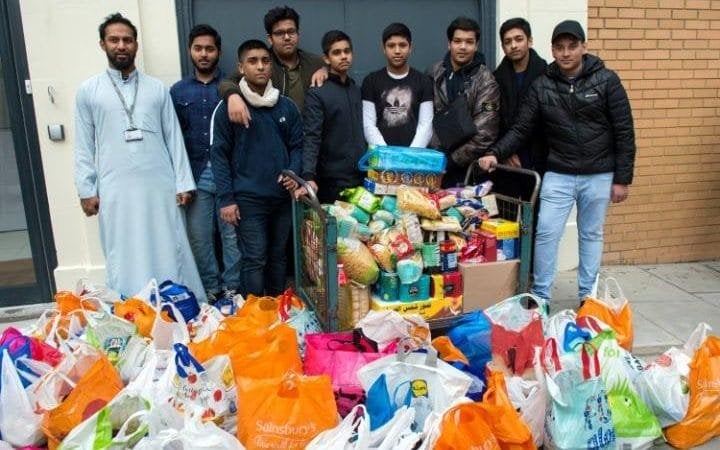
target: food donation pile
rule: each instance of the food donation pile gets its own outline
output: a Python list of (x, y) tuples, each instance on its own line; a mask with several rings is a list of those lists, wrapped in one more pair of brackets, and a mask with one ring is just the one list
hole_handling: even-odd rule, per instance
[(2, 361), (0, 384), (0, 448), (101, 449), (137, 448), (232, 449), (321, 449), (434, 448), (533, 449), (541, 446), (557, 449), (643, 449), (664, 436), (674, 447), (689, 448), (720, 434), (720, 340), (701, 323), (682, 348), (671, 348), (648, 365), (631, 354), (633, 334), (631, 307), (622, 294), (588, 298), (577, 313), (567, 309), (548, 317), (545, 301), (527, 294), (511, 297), (484, 310), (465, 314), (444, 335), (434, 336), (421, 316), (388, 311), (369, 311), (352, 331), (322, 333), (313, 315), (290, 290), (277, 298), (252, 296), (216, 306), (199, 305), (190, 291), (176, 284), (151, 282), (146, 290), (129, 299), (119, 300), (109, 291), (82, 282), (74, 292), (58, 292), (56, 305), (27, 330), (7, 328), (0, 338)]

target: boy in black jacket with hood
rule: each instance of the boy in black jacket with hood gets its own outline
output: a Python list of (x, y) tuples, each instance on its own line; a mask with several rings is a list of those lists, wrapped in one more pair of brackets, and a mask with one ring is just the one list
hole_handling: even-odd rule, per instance
[[(303, 163), (302, 177), (310, 183), (321, 203), (331, 203), (339, 198), (339, 192), (346, 188), (362, 184), (363, 174), (358, 169), (357, 165), (366, 148), (363, 132), (361, 90), (347, 74), (352, 65), (352, 42), (347, 34), (338, 30), (331, 30), (324, 34), (321, 42), (325, 61), (329, 66), (329, 78), (321, 87), (311, 87), (306, 94), (303, 120), (304, 124)], [(305, 192), (302, 187), (294, 193), (297, 197)]]
[[(530, 86), (534, 80), (545, 73), (547, 69), (547, 62), (536, 53), (532, 46), (532, 37), (530, 25), (524, 18), (512, 18), (502, 24), (499, 31), (501, 45), (505, 56), (495, 71), (494, 76), (500, 88), (501, 100), (501, 117), (499, 137), (503, 137), (515, 122), (521, 104)], [(539, 172), (541, 176), (544, 172), (547, 148), (542, 130), (538, 128), (534, 131), (534, 136), (530, 143), (517, 151), (506, 163)], [(504, 194), (529, 200), (535, 181), (526, 177), (500, 172), (491, 177), (494, 181), (496, 190)]]

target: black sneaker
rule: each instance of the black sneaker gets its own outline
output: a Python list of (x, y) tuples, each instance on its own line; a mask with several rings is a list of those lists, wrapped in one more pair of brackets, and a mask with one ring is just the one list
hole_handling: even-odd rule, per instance
[(224, 296), (224, 292), (222, 291), (216, 291), (212, 292), (208, 291), (206, 293), (208, 304), (213, 305), (218, 301), (218, 299)]

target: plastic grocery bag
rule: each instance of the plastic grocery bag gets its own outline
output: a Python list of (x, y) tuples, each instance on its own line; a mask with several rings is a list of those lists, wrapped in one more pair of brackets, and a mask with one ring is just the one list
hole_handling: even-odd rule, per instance
[(439, 434), (434, 442), (433, 449), (438, 450), (478, 449), (487, 450), (501, 450), (501, 446), (492, 431), (490, 423), (492, 419), (488, 411), (482, 408), (476, 403), (461, 403), (445, 411), (439, 424)]
[(236, 437), (220, 428), (213, 421), (203, 421), (200, 416), (202, 411), (195, 411), (188, 414), (183, 425), (178, 428), (166, 428), (157, 433), (151, 433), (132, 448), (138, 450), (245, 450), (244, 446), (238, 441)]
[(707, 336), (711, 329), (706, 323), (700, 323), (693, 332), (683, 348), (672, 347), (647, 366), (634, 381), (635, 388), (640, 396), (657, 417), (662, 427), (666, 427), (681, 421), (687, 412), (690, 398), (690, 392), (689, 379), (690, 369), (689, 365), (693, 356)]
[(597, 352), (590, 343), (583, 344), (580, 354), (580, 364), (562, 368), (558, 354), (557, 342), (551, 338), (546, 341), (542, 359), (548, 394), (548, 402), (546, 413), (544, 448), (552, 450), (570, 450), (591, 449), (595, 450), (616, 449), (616, 443), (614, 426), (605, 388), (600, 373), (600, 366)]
[(212, 420), (223, 429), (231, 433), (235, 433), (237, 426), (237, 388), (229, 357), (225, 355), (218, 355), (201, 364), (192, 356), (185, 345), (178, 343), (175, 346), (175, 360), (176, 374), (173, 378), (173, 405), (181, 414), (189, 407), (197, 407), (202, 408), (201, 419), (206, 420)]
[[(122, 382), (117, 372), (106, 356), (101, 354), (89, 369), (84, 372), (69, 394), (62, 401), (57, 407), (47, 411), (42, 422), (42, 428), (47, 437), (50, 450), (54, 450), (73, 428), (102, 408), (118, 394), (123, 387)], [(61, 374), (54, 371), (48, 375)], [(73, 370), (81, 370), (76, 365)], [(61, 375), (66, 378), (69, 383), (71, 378)]]
[(501, 448), (510, 448), (514, 450), (535, 450), (536, 448), (530, 428), (515, 409), (508, 395), (505, 383), (505, 375), (501, 372), (488, 369), (488, 386), (482, 401), (476, 405), (487, 412), (487, 421)]
[(294, 295), (292, 288), (288, 288), (284, 293), (279, 296), (279, 300), (278, 309), (281, 320), (295, 330), (297, 334), (297, 343), (301, 356), (305, 356), (306, 335), (312, 333), (318, 333), (322, 331), (322, 327), (313, 311), (307, 308), (301, 299)]
[(491, 344), (491, 325), (486, 315), (481, 311), (473, 311), (460, 317), (456, 325), (448, 331), (447, 335), (455, 346), (465, 355), (474, 374), (484, 380), (486, 364), (491, 361), (492, 357)]
[(505, 379), (508, 395), (511, 401), (529, 427), (533, 437), (533, 441), (537, 447), (542, 447), (544, 436), (546, 397), (547, 397), (541, 359), (542, 348), (536, 347), (535, 355), (534, 378), (528, 379), (517, 376), (506, 376)]
[(547, 305), (545, 300), (531, 294), (520, 294), (509, 298), (488, 308), (484, 311), (491, 324), (491, 343), (493, 356), (498, 355), (513, 373), (522, 373), (527, 369), (533, 369), (534, 347), (543, 345), (544, 339), (543, 329), (547, 314)]
[[(611, 327), (615, 332), (616, 338), (620, 346), (631, 352), (634, 337), (632, 311), (629, 303), (617, 281), (611, 277), (605, 279), (605, 289), (603, 299), (591, 297), (586, 297), (583, 304), (579, 309), (577, 313), (577, 317), (592, 316)], [(609, 285), (613, 283), (617, 291), (617, 295), (613, 296)]]
[(142, 398), (122, 393), (107, 405), (77, 426), (68, 434), (59, 446), (57, 450), (103, 450), (108, 449), (131, 448), (148, 432), (147, 419), (149, 412), (149, 404)]
[(369, 442), (369, 422), (364, 405), (356, 405), (336, 427), (322, 432), (310, 441), (305, 448), (305, 450), (345, 450), (364, 449), (368, 448)]
[(97, 312), (89, 311), (84, 311), (88, 325), (87, 330), (87, 341), (92, 345), (105, 353), (112, 364), (117, 364), (124, 355), (127, 343), (130, 338), (138, 334), (136, 325), (122, 318), (113, 315), (106, 311), (102, 310)]
[(631, 371), (637, 367), (628, 365), (634, 358), (626, 350), (619, 346), (612, 331), (608, 330), (597, 337), (593, 341), (597, 346), (602, 376), (608, 396), (608, 401), (612, 415), (618, 448), (632, 450), (649, 448), (655, 439), (663, 435), (659, 421), (637, 393), (632, 383), (633, 375)]
[(304, 374), (309, 375), (318, 375), (325, 374), (329, 376), (332, 382), (334, 394), (340, 415), (344, 417), (359, 403), (363, 403), (365, 399), (365, 392), (357, 376), (358, 370), (367, 364), (395, 352), (397, 348), (396, 342), (386, 346), (382, 351), (378, 351), (378, 345), (366, 337), (357, 329), (350, 332), (308, 334), (306, 338), (307, 346), (304, 364)]
[(411, 426), (415, 420), (415, 411), (413, 407), (401, 406), (394, 414), (390, 420), (381, 427), (374, 430), (370, 431), (368, 422), (368, 430), (369, 435), (367, 448), (375, 450), (396, 450), (400, 447), (401, 441), (405, 443), (407, 439), (411, 439), (419, 440), (422, 434), (411, 431)]
[(452, 341), (446, 336), (440, 336), (432, 340), (432, 345), (438, 352), (439, 358), (461, 371), (470, 377), (472, 382), (466, 395), (474, 401), (480, 401), (485, 388), (485, 382), (477, 376), (469, 365), (467, 359), (457, 347), (453, 345)]
[(15, 446), (41, 445), (45, 442), (45, 438), (40, 428), (43, 414), (35, 414), (34, 410), (7, 349), (2, 351), (2, 367), (0, 377), (2, 388), (0, 392), (0, 432), (7, 442)]
[(431, 335), (428, 323), (419, 314), (405, 315), (400, 315), (397, 311), (386, 310), (380, 311), (370, 310), (365, 317), (360, 320), (357, 325), (368, 338), (377, 343), (379, 348), (383, 348), (397, 341), (401, 341), (412, 350), (429, 346), (431, 342)]
[(720, 435), (720, 388), (720, 338), (716, 336), (708, 336), (702, 343), (695, 353), (689, 365), (690, 369), (689, 379), (690, 399), (686, 415), (680, 422), (667, 428), (665, 434), (667, 441), (673, 446), (679, 448), (690, 448), (703, 444), (716, 436)]
[(151, 332), (155, 321), (156, 313), (155, 309), (152, 305), (141, 299), (137, 298), (129, 298), (129, 299), (115, 303), (113, 309), (113, 314), (135, 324), (140, 335), (144, 337), (151, 337)]
[(366, 406), (371, 419), (371, 430), (377, 429), (390, 419), (396, 410), (403, 406), (409, 406), (415, 408), (415, 420), (413, 424), (413, 431), (421, 431), (427, 416), (433, 411), (443, 411), (458, 398), (465, 396), (472, 382), (469, 376), (441, 360), (437, 359), (437, 352), (430, 346), (425, 353), (416, 352), (408, 353), (400, 351), (395, 355), (387, 356), (368, 364), (358, 371), (358, 377), (367, 394)]
[(248, 335), (234, 345), (228, 353), (236, 378), (244, 377), (255, 378), (281, 377), (289, 371), (302, 374), (302, 362), (298, 349), (296, 332), (286, 324), (280, 323), (267, 330), (262, 330), (257, 334)]
[(339, 419), (335, 405), (330, 379), (326, 376), (305, 376), (289, 373), (283, 378), (252, 379), (244, 378), (240, 379), (238, 387), (238, 400), (240, 408), (238, 414), (238, 438), (249, 450), (262, 449), (303, 449), (317, 434), (337, 426)]

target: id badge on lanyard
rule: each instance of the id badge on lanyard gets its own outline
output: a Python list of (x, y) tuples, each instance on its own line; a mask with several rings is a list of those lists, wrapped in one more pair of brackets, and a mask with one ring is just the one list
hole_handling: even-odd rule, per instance
[(133, 114), (137, 100), (139, 80), (139, 74), (136, 73), (134, 92), (133, 104), (128, 108), (125, 98), (118, 88), (109, 71), (106, 72), (127, 116), (128, 120), (129, 126), (124, 132), (124, 138), (125, 142), (140, 141), (143, 139), (142, 131), (134, 126)]

